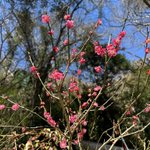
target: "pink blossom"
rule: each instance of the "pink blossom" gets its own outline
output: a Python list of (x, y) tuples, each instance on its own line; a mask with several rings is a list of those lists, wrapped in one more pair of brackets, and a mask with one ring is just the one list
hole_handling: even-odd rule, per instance
[(123, 37), (122, 38), (126, 35), (126, 31), (121, 31), (123, 32), (120, 32), (119, 36)]
[(47, 118), (50, 116), (50, 113), (48, 112), (44, 112), (44, 118), (48, 119)]
[(96, 29), (99, 25), (103, 24), (102, 23), (102, 20), (100, 19), (99, 18), (95, 26)]
[(126, 113), (127, 116), (131, 114), (131, 111), (129, 109)]
[(44, 108), (45, 104), (45, 102), (41, 101), (40, 104), (40, 108)]
[(102, 20), (100, 19), (98, 19), (97, 24), (97, 25), (101, 25), (102, 24)]
[(49, 23), (50, 21), (50, 16), (49, 16), (45, 14), (46, 15), (42, 15), (42, 22), (45, 23)]
[(65, 46), (69, 44), (69, 42), (67, 38), (65, 41), (64, 39), (63, 45)]
[(66, 20), (69, 20), (71, 18), (70, 14), (68, 14), (64, 16), (65, 21)]
[(70, 123), (74, 123), (76, 121), (77, 117), (76, 113), (75, 115), (71, 115), (69, 118)]
[(101, 111), (104, 111), (105, 109), (104, 105), (103, 104), (100, 108)]
[(50, 115), (47, 119), (47, 122), (53, 127), (57, 126), (56, 125), (56, 122), (53, 120), (51, 116)]
[(50, 83), (47, 83), (47, 87), (50, 88), (51, 88), (52, 84), (52, 82), (48, 82)]
[(46, 118), (48, 123), (53, 127), (57, 126), (56, 125), (56, 123), (51, 116), (49, 112), (44, 112), (44, 118)]
[(93, 97), (97, 96), (97, 92), (93, 92), (92, 96), (95, 96)]
[(56, 81), (61, 80), (65, 77), (64, 76), (63, 73), (59, 71), (56, 69), (49, 75), (49, 78), (56, 80)]
[(134, 120), (138, 120), (139, 118), (139, 117), (135, 115), (131, 118)]
[(78, 140), (74, 140), (74, 144), (77, 145), (79, 144), (79, 141)]
[(26, 128), (26, 127), (22, 127), (21, 129), (23, 134), (24, 132), (25, 134)]
[(80, 141), (83, 137), (84, 135), (87, 131), (84, 127), (82, 130), (82, 131), (77, 134), (78, 140)]
[(40, 73), (39, 72), (35, 72), (34, 75), (35, 78), (40, 78)]
[(101, 86), (97, 86), (94, 88), (94, 92), (95, 90), (96, 92), (102, 89), (102, 87)]
[(59, 50), (58, 47), (54, 46), (53, 49), (53, 50), (56, 54)]
[(85, 52), (81, 52), (80, 54), (80, 58), (82, 58), (86, 53)]
[(81, 99), (82, 97), (81, 93), (80, 95), (79, 93), (77, 96), (78, 99)]
[(68, 92), (67, 91), (63, 91), (62, 93), (66, 98), (68, 96)]
[(150, 107), (150, 104), (147, 104), (148, 107)]
[(72, 53), (71, 54), (72, 58), (74, 58), (77, 52), (77, 49), (73, 48), (75, 49), (72, 49)]
[(37, 69), (35, 66), (31, 66), (30, 68), (30, 72), (33, 73), (34, 73), (38, 70)]
[(48, 92), (46, 92), (46, 96), (49, 97), (50, 97), (50, 93)]
[(93, 105), (94, 107), (98, 107), (98, 103), (96, 102), (94, 102)]
[(82, 131), (84, 134), (87, 132), (87, 129), (83, 128)]
[(60, 148), (65, 149), (67, 147), (67, 143), (66, 139), (64, 139), (61, 141), (60, 142), (59, 146), (60, 144)]
[(150, 48), (146, 48), (145, 51), (146, 54), (150, 53)]
[(48, 31), (49, 36), (50, 35), (53, 35), (54, 34), (54, 30), (50, 29), (52, 30)]
[(90, 94), (89, 92), (88, 97), (91, 97), (91, 93)]
[(77, 72), (78, 75), (80, 75), (82, 71), (80, 70), (82, 69), (78, 69)]
[(132, 117), (132, 121), (133, 125), (135, 125), (136, 127), (137, 123), (137, 122), (139, 118), (137, 115), (135, 115)]
[(99, 44), (100, 43), (96, 41), (92, 44), (95, 46), (98, 46)]
[(145, 43), (147, 44), (150, 43), (150, 38), (146, 39)]
[(146, 113), (150, 112), (150, 107), (149, 106), (145, 108), (144, 111)]
[(72, 29), (74, 26), (74, 21), (72, 20), (67, 20), (66, 22), (66, 26), (68, 29)]
[(79, 91), (79, 88), (76, 81), (71, 81), (69, 85), (69, 91), (71, 92), (75, 92)]
[(112, 44), (108, 44), (107, 47), (107, 52), (109, 57), (111, 58), (116, 56), (117, 55), (117, 51), (113, 45)]
[(83, 120), (82, 123), (83, 126), (87, 126), (87, 121), (85, 120)]
[(100, 46), (95, 46), (94, 49), (96, 54), (102, 57), (106, 54), (106, 49), (105, 48), (101, 48), (103, 47), (99, 45)]
[(116, 48), (117, 47), (119, 46), (121, 42), (121, 38), (119, 37), (117, 37), (117, 38), (113, 40), (113, 44)]
[(79, 56), (79, 62), (80, 64), (84, 64), (86, 61), (83, 57), (85, 54), (85, 52), (81, 52)]
[(19, 108), (20, 107), (18, 103), (16, 103), (12, 105), (11, 109), (15, 111), (17, 111)]
[(82, 139), (84, 134), (82, 133), (84, 132), (79, 132), (77, 135), (79, 141)]
[(103, 70), (102, 69), (100, 66), (97, 66), (95, 67), (94, 68), (97, 73), (99, 73)]
[(81, 64), (83, 64), (87, 61), (83, 58), (80, 58), (79, 63)]
[(3, 110), (7, 107), (3, 104), (0, 105), (0, 110)]
[(81, 106), (82, 109), (86, 108), (88, 105), (88, 103), (87, 102), (83, 102), (83, 104)]
[(132, 123), (135, 127), (137, 124), (137, 120), (133, 120)]
[(150, 75), (150, 68), (148, 71), (147, 69), (147, 74)]

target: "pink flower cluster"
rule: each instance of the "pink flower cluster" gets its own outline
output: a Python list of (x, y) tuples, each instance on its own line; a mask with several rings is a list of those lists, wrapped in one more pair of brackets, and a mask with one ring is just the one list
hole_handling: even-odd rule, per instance
[(109, 57), (111, 58), (116, 56), (117, 55), (117, 51), (115, 47), (113, 46), (115, 45), (109, 44), (107, 46), (107, 52)]
[(30, 68), (30, 72), (34, 75), (35, 78), (41, 77), (40, 76), (39, 72), (38, 72), (36, 67), (35, 66), (31, 66)]
[[(13, 111), (17, 111), (20, 107), (21, 106), (17, 103), (14, 103), (11, 108)], [(0, 105), (0, 110), (3, 110), (7, 107), (3, 104)]]
[(76, 55), (77, 51), (77, 49), (73, 48), (72, 51), (71, 55), (73, 59)]
[(64, 78), (64, 74), (56, 69), (49, 75), (50, 80), (51, 79), (57, 80), (55, 81), (62, 80)]
[(147, 104), (147, 106), (144, 110), (145, 113), (149, 113), (150, 111), (150, 104)]
[(150, 38), (147, 38), (145, 42), (147, 44), (149, 44), (150, 42)]
[(94, 49), (96, 54), (102, 57), (106, 55), (106, 52), (110, 58), (115, 57), (117, 55), (119, 48), (122, 38), (127, 34), (125, 33), (127, 32), (123, 31), (121, 32), (120, 33), (117, 38), (113, 40), (112, 44), (109, 44), (105, 47), (107, 48), (104, 48), (100, 45), (98, 43), (94, 44)]
[(103, 111), (105, 110), (105, 108), (103, 104), (101, 107), (100, 105), (100, 110)]
[(18, 103), (16, 103), (12, 105), (11, 109), (15, 111), (17, 111), (19, 108), (20, 107)]
[(101, 90), (103, 88), (100, 86), (96, 86), (94, 89), (95, 92), (97, 92)]
[(64, 16), (64, 19), (67, 20), (71, 19), (71, 18), (70, 14), (68, 14)]
[(47, 87), (50, 91), (54, 92), (54, 88), (52, 86), (52, 82), (48, 82), (50, 83), (47, 83)]
[(77, 135), (78, 142), (79, 141), (81, 141), (84, 135), (87, 131), (84, 127)]
[(145, 51), (146, 54), (149, 54), (150, 52), (150, 48), (146, 48)]
[(86, 61), (83, 57), (85, 54), (85, 52), (81, 52), (79, 56), (79, 62), (80, 64), (84, 64)]
[(68, 14), (64, 16), (65, 21), (66, 19), (66, 24), (65, 24), (68, 29), (72, 29), (74, 26), (74, 22), (75, 21), (71, 20), (71, 16)]
[(102, 70), (101, 66), (97, 66), (95, 67), (94, 68), (97, 73), (100, 73)]
[(3, 104), (0, 105), (0, 110), (3, 110), (7, 107)]
[(150, 75), (150, 68), (148, 71), (147, 69), (147, 74)]
[(44, 118), (46, 118), (48, 123), (53, 127), (57, 126), (56, 125), (56, 123), (51, 116), (49, 112), (44, 112)]
[(35, 66), (31, 66), (30, 69), (31, 74), (32, 73), (36, 73), (37, 69)]
[(54, 34), (54, 30), (52, 29), (49, 31), (48, 32), (49, 35), (53, 35)]
[(66, 26), (68, 29), (72, 29), (74, 26), (74, 21), (72, 20), (67, 20), (66, 22)]
[(64, 46), (67, 46), (69, 43), (68, 39), (65, 39), (63, 43)]
[(42, 22), (45, 23), (49, 23), (50, 21), (50, 16), (49, 16), (45, 14), (46, 15), (42, 15)]
[(100, 19), (99, 18), (95, 26), (96, 29), (99, 25), (103, 24), (102, 23), (102, 20)]
[(102, 57), (106, 54), (106, 49), (99, 45), (95, 45), (94, 49), (96, 54)]
[(73, 115), (70, 115), (69, 120), (71, 124), (72, 122), (72, 124), (76, 121), (77, 117), (77, 115), (75, 114), (71, 114)]
[(83, 102), (83, 104), (81, 106), (82, 109), (84, 109), (88, 106), (88, 102)]
[(81, 69), (78, 69), (77, 72), (78, 75), (80, 75), (82, 71)]
[(135, 125), (136, 126), (139, 119), (140, 118), (136, 115), (135, 114), (132, 118), (132, 122), (134, 126)]
[(66, 149), (67, 145), (67, 142), (65, 138), (61, 141), (60, 142), (59, 144), (61, 149)]
[(71, 81), (69, 85), (69, 91), (72, 92), (78, 92), (79, 90), (79, 88), (77, 84), (77, 81)]
[(120, 32), (120, 33), (117, 38), (113, 40), (113, 43), (114, 47), (117, 47), (115, 48), (119, 47), (122, 39), (126, 34), (126, 33), (127, 32), (124, 31)]
[(60, 49), (56, 46), (55, 47), (54, 45), (53, 50), (56, 54), (59, 50)]
[[(82, 120), (81, 125), (82, 125), (82, 129), (80, 129), (81, 130), (77, 129), (77, 132), (79, 132), (77, 133), (77, 139), (76, 140), (74, 140), (74, 144), (76, 145), (77, 144), (83, 139), (83, 136), (85, 135), (86, 132), (87, 132), (87, 129), (84, 127), (87, 126), (87, 121), (84, 119), (84, 120)], [(79, 130), (79, 131), (78, 130)]]

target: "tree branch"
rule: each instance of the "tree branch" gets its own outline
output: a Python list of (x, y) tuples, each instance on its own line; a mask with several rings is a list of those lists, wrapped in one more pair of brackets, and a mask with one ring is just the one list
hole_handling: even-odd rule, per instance
[(150, 9), (150, 4), (147, 0), (143, 0), (143, 1)]

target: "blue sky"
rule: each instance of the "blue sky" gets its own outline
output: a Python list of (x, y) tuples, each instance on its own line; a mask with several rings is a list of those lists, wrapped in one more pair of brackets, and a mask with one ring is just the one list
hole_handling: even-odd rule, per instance
[[(122, 2), (119, 0), (110, 0), (109, 3), (104, 3), (104, 5), (102, 11), (102, 19), (103, 23), (101, 27), (100, 26), (98, 32), (104, 34), (104, 35), (100, 41), (101, 42), (107, 43), (110, 34), (111, 35), (112, 33), (112, 38), (118, 37), (117, 36), (122, 29), (123, 28), (118, 26), (122, 25), (122, 22), (124, 21), (119, 21), (123, 18), (126, 18), (127, 14), (127, 9), (123, 7)], [(131, 61), (138, 60), (138, 58), (134, 56), (136, 55), (142, 58), (144, 57), (145, 44), (144, 43), (146, 36), (143, 34), (146, 34), (146, 27), (141, 26), (137, 26), (139, 27), (133, 25), (133, 22), (127, 21), (125, 28), (126, 33), (127, 33), (124, 39), (123, 39), (121, 47), (125, 47), (125, 51), (123, 52), (119, 51), (122, 53)], [(90, 21), (96, 21), (99, 17), (98, 10), (95, 9), (93, 12), (86, 17), (87, 22), (90, 23)], [(146, 13), (143, 13), (143, 18), (140, 18), (142, 23), (142, 21), (145, 22), (150, 23), (150, 9), (146, 9), (148, 10), (142, 10), (141, 12), (142, 14), (142, 11)], [(133, 21), (140, 19), (135, 17), (134, 19), (133, 17)], [(128, 54), (128, 52), (133, 53), (133, 55)], [(147, 13), (147, 18), (145, 18), (146, 14)], [(149, 30), (150, 32), (150, 28), (149, 26)], [(113, 16), (118, 15), (115, 17)], [(140, 31), (137, 30), (141, 29), (140, 30)], [(142, 33), (140, 32), (141, 30), (142, 32)]]
[[(120, 24), (121, 23), (117, 17), (114, 18), (114, 13), (118, 13), (118, 16), (123, 17), (127, 16), (126, 15), (126, 10), (122, 7), (121, 2), (120, 0), (110, 0), (110, 4), (104, 4), (102, 11), (102, 19), (103, 23), (102, 26), (99, 27), (98, 31), (100, 34), (104, 34), (104, 35), (101, 39), (97, 39), (101, 42), (99, 43), (107, 43), (109, 38), (110, 34), (112, 34), (112, 38), (118, 37), (117, 36), (122, 29), (119, 27), (118, 27)], [(137, 60), (137, 57), (132, 56), (134, 55), (129, 55), (127, 52), (127, 51), (142, 58), (144, 57), (144, 46), (145, 36), (138, 31), (136, 27), (132, 25), (128, 22), (126, 26), (125, 25), (125, 30), (127, 33), (124, 39), (123, 39), (121, 47), (122, 47), (126, 48), (124, 52), (120, 51), (120, 53), (122, 53), (131, 61)], [(85, 19), (87, 24), (91, 22), (96, 22), (99, 17), (101, 17), (97, 9), (95, 9), (88, 15), (83, 19)], [(1, 3), (6, 4), (7, 4), (5, 0), (0, 0)], [(150, 22), (150, 18), (146, 18), (146, 22)], [(86, 7), (89, 7), (90, 9), (90, 3), (89, 5), (88, 2)], [(38, 15), (36, 14), (38, 13), (33, 11), (33, 14)], [(144, 34), (146, 27), (144, 30), (144, 28), (142, 30)], [(80, 13), (81, 13), (80, 18), (82, 14), (83, 9)], [(77, 15), (78, 17), (79, 13), (78, 13), (74, 15)], [(0, 18), (2, 14), (3, 13), (0, 13)], [(44, 8), (44, 11), (46, 11), (46, 8)], [(41, 18), (36, 18), (37, 20)], [(43, 10), (40, 11), (43, 12)], [(6, 14), (8, 13), (6, 12), (5, 12)], [(9, 7), (8, 5), (7, 7)], [(76, 21), (78, 21), (77, 19)], [(111, 23), (111, 27), (110, 25)], [(111, 7), (108, 7), (109, 6)], [(37, 22), (38, 24), (38, 21)]]

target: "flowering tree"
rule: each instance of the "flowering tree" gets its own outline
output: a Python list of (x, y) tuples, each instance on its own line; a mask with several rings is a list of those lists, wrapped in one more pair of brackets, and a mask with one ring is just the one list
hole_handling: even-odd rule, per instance
[[(67, 149), (72, 150), (74, 145), (78, 145), (81, 150), (82, 148), (81, 142), (87, 132), (87, 125), (92, 123), (87, 120), (88, 115), (97, 111), (104, 112), (112, 106), (111, 102), (108, 106), (109, 101), (116, 98), (114, 93), (100, 105), (98, 101), (99, 97), (103, 94), (104, 90), (108, 90), (115, 88), (107, 82), (107, 77), (108, 66), (112, 59), (115, 59), (120, 49), (122, 41), (126, 34), (125, 30), (120, 32), (117, 37), (110, 37), (107, 45), (101, 45), (100, 43), (93, 40), (93, 35), (102, 23), (101, 18), (96, 22), (89, 31), (87, 37), (82, 43), (72, 42), (75, 38), (74, 29), (76, 26), (76, 22), (69, 10), (67, 14), (66, 12), (63, 17), (63, 23), (64, 39), (59, 40), (59, 46), (56, 41), (58, 37), (53, 29), (53, 19), (46, 13), (41, 16), (41, 22), (47, 26), (45, 30), (47, 33), (46, 37), (48, 39), (50, 46), (48, 46), (49, 50), (45, 55), (49, 55), (47, 67), (37, 66), (36, 61), (37, 58), (32, 53), (31, 49), (27, 49), (26, 56), (30, 63), (30, 73), (36, 84), (40, 85), (40, 90), (37, 88), (34, 94), (34, 107), (36, 99), (40, 103), (36, 103), (39, 110), (43, 113), (41, 114), (36, 111), (26, 108), (22, 104), (14, 102), (10, 97), (3, 95), (1, 97), (3, 103), (0, 106), (1, 113), (2, 112), (8, 109), (12, 112), (18, 112), (20, 109), (36, 116), (47, 123), (47, 126), (43, 127), (39, 126), (26, 127), (22, 127), (20, 122), (15, 128), (14, 126), (15, 132), (8, 134), (1, 134), (0, 137), (5, 140), (7, 137), (11, 143), (10, 147), (14, 149), (20, 148), (21, 149)], [(103, 132), (102, 137), (104, 134), (108, 135), (108, 139), (97, 148), (100, 150), (107, 144), (111, 144), (109, 149), (111, 150), (116, 143), (121, 139), (126, 149), (128, 148), (123, 138), (141, 132), (149, 126), (150, 122), (147, 122), (144, 126), (140, 126), (140, 117), (143, 113), (147, 113), (150, 111), (150, 107), (148, 103), (142, 110), (140, 110), (130, 117), (126, 116), (131, 114), (130, 110), (134, 104), (141, 96), (143, 91), (147, 86), (149, 75), (149, 70), (147, 74), (147, 79), (141, 91), (139, 88), (140, 86), (141, 71), (145, 63), (146, 57), (149, 52), (149, 34), (147, 33), (145, 44), (145, 57), (143, 61), (143, 64), (139, 70), (137, 82), (137, 91), (138, 95), (131, 95), (131, 101), (128, 105), (125, 111), (117, 121), (113, 121), (112, 127)], [(104, 59), (104, 66), (99, 65), (93, 66), (93, 68), (96, 74), (100, 74), (104, 76), (102, 83), (91, 84), (87, 85), (87, 92), (86, 99), (82, 98), (83, 94), (81, 86), (80, 77), (84, 72), (82, 70), (82, 65), (86, 65), (87, 46), (90, 41), (94, 54), (100, 59)], [(53, 106), (49, 107), (49, 103), (60, 108), (60, 113), (56, 118), (51, 110)], [(58, 61), (60, 57), (63, 57), (64, 64), (64, 68), (60, 68)], [(72, 74), (69, 70), (76, 61), (78, 65), (74, 70), (77, 70)], [(92, 124), (91, 133), (95, 127), (95, 124)], [(66, 80), (69, 75), (70, 76), (68, 84)], [(24, 136), (25, 142), (20, 143)], [(30, 48), (30, 43), (28, 43), (28, 48)], [(3, 146), (7, 149), (7, 144)], [(127, 120), (130, 123), (125, 124)], [(42, 59), (41, 63), (46, 60)], [(23, 129), (20, 132), (19, 128)], [(112, 132), (108, 133), (110, 129)], [(64, 47), (60, 50), (61, 46)], [(45, 68), (47, 71), (45, 74)], [(8, 101), (10, 105), (8, 105)]]

